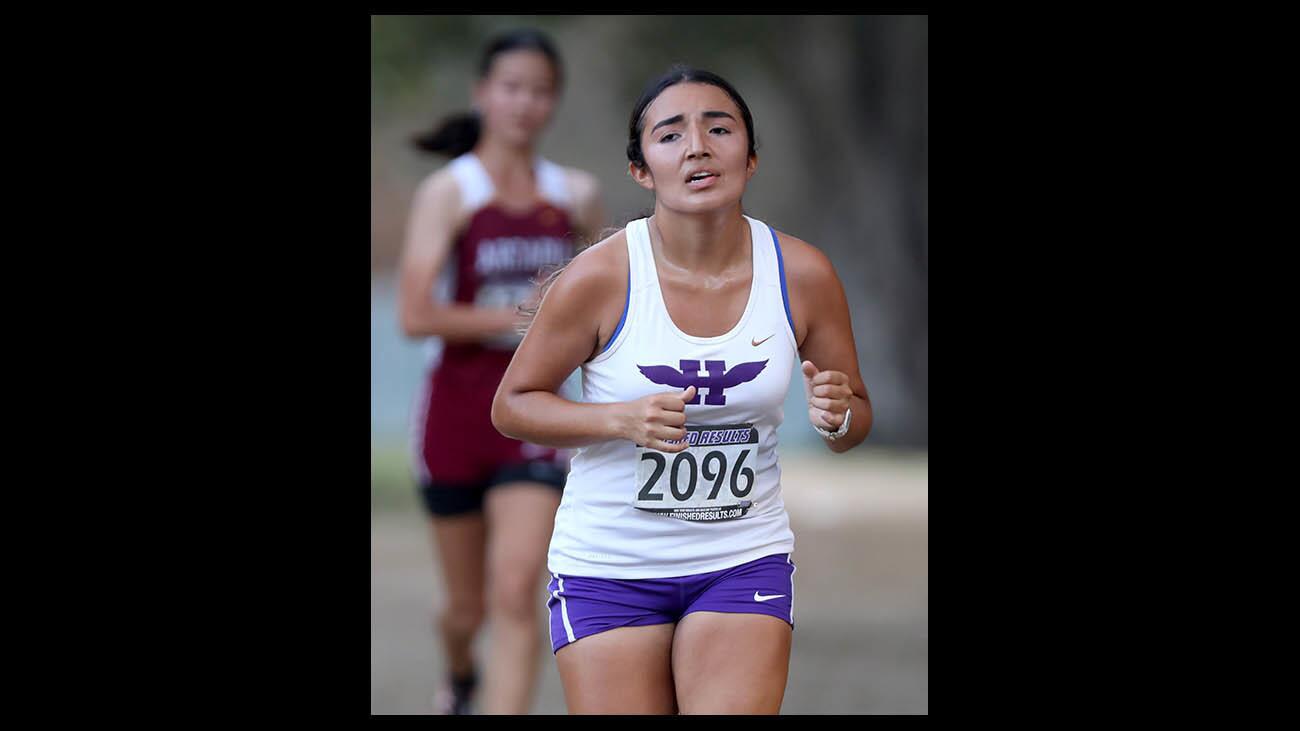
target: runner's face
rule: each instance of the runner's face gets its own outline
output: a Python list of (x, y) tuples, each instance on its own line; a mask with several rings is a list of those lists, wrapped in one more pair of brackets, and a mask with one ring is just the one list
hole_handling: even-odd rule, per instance
[(511, 145), (520, 146), (532, 145), (548, 123), (556, 102), (556, 83), (555, 72), (548, 58), (539, 51), (518, 50), (502, 53), (495, 58), (488, 76), (478, 83), (475, 93), (475, 101), (481, 111), (484, 127), (493, 135)]
[(743, 195), (747, 182), (757, 168), (757, 158), (748, 154), (748, 136), (740, 110), (724, 90), (711, 84), (679, 83), (664, 90), (644, 111), (641, 139), (642, 155), (646, 162), (645, 170), (631, 165), (629, 170), (638, 183), (654, 192), (658, 203), (670, 209), (685, 212), (702, 212), (736, 205)]

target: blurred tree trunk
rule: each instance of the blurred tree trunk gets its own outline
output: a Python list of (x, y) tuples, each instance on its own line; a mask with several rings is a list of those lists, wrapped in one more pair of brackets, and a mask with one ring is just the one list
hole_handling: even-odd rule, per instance
[(798, 139), (824, 205), (811, 230), (799, 233), (825, 251), (835, 264), (847, 290), (866, 383), (877, 394), (878, 436), (885, 442), (924, 444), (928, 441), (928, 213), (928, 19), (916, 16), (852, 17), (801, 16), (782, 23), (782, 43), (765, 43), (767, 67), (798, 112), (807, 132)]

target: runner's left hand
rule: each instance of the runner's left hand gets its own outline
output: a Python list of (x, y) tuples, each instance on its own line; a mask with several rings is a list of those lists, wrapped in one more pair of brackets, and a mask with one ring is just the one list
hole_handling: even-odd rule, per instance
[(829, 370), (819, 370), (811, 361), (805, 360), (802, 364), (805, 388), (809, 403), (809, 420), (814, 426), (833, 431), (839, 429), (849, 408), (852, 394), (848, 377), (844, 372)]

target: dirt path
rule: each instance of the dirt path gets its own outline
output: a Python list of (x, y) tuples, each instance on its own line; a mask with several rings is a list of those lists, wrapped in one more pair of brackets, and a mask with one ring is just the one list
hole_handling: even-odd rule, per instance
[[(796, 538), (796, 631), (783, 713), (833, 714), (838, 713), (908, 714), (928, 713), (928, 467), (924, 459), (829, 460), (814, 456), (783, 460), (785, 497)], [(378, 511), (372, 517), (372, 714), (429, 714), (429, 699), (434, 680), (442, 671), (442, 659), (431, 628), (431, 613), (438, 576), (423, 516), (413, 511)], [(541, 650), (541, 682), (532, 713), (565, 713), (563, 694), (549, 646)], [(545, 579), (538, 577), (539, 621), (545, 621)], [(490, 637), (480, 637), (480, 651)]]

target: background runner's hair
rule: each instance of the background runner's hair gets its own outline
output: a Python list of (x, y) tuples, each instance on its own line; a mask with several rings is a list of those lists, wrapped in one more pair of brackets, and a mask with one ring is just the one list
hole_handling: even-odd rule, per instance
[[(413, 138), (413, 144), (420, 150), (454, 158), (471, 151), (478, 141), (481, 131), (481, 121), (476, 111), (449, 115), (432, 129), (418, 134)], [(521, 50), (531, 50), (540, 52), (548, 58), (554, 71), (557, 90), (562, 83), (562, 64), (555, 46), (545, 34), (533, 29), (521, 29), (496, 36), (486, 47), (481, 58), (479, 68), (479, 79), (487, 77), (497, 56), (510, 51)]]

